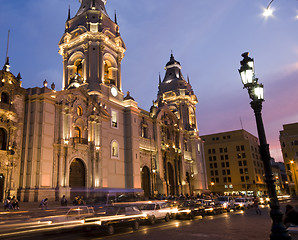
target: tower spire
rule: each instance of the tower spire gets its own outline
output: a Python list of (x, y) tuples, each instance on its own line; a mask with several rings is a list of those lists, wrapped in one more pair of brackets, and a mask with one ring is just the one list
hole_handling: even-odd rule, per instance
[(117, 13), (115, 9), (115, 18), (114, 22), (118, 25), (117, 18)]
[(8, 30), (8, 38), (7, 42), (6, 57), (5, 64), (3, 68), (3, 70), (8, 72), (10, 71), (9, 69), (10, 67), (9, 62), (9, 58), (8, 54), (9, 46), (10, 34), (10, 30)]
[(68, 15), (68, 19), (67, 20), (68, 22), (71, 18), (71, 14), (70, 9), (71, 11), (70, 6), (69, 4)]
[(161, 83), (161, 76), (159, 72), (159, 86)]

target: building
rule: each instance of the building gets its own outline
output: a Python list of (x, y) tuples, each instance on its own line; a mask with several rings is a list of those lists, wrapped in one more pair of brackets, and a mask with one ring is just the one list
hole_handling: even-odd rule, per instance
[(284, 164), (283, 162), (275, 162), (274, 158), (271, 158), (271, 163), (273, 176), (275, 181), (277, 195), (280, 195), (289, 194), (288, 183), (287, 177)]
[(283, 129), (280, 133), (280, 141), (284, 162), (287, 176), (288, 180), (288, 184), (291, 196), (292, 195), (297, 195), (298, 189), (298, 181), (297, 177), (298, 171), (297, 167), (298, 161), (297, 163), (298, 153), (298, 123), (291, 123), (293, 124), (289, 124), (283, 125)]
[(46, 80), (41, 88), (37, 87), (26, 89), (22, 88), (20, 73), (16, 76), (11, 73), (8, 58), (0, 74), (0, 92), (1, 96), (0, 109), (0, 156), (0, 198), (16, 195), (21, 201), (38, 201), (45, 197), (58, 200), (63, 195), (70, 199), (79, 194), (88, 197), (99, 197), (109, 194), (134, 193), (143, 194), (148, 198), (159, 194), (172, 195), (199, 193), (207, 189), (207, 185), (203, 143), (198, 133), (196, 114), (197, 99), (189, 82), (185, 80), (181, 72), (181, 66), (172, 54), (166, 66), (165, 78), (159, 82), (157, 98), (149, 112), (140, 108), (129, 92), (125, 95), (122, 91), (121, 64), (126, 48), (120, 33), (116, 15), (114, 21), (110, 19), (105, 8), (106, 0), (81, 0), (81, 7), (73, 18), (69, 14), (65, 26), (65, 31), (59, 43), (60, 53), (63, 60), (63, 89), (57, 92), (53, 83), (49, 88)]
[(254, 195), (258, 196), (266, 194), (267, 190), (264, 179), (264, 170), (259, 151), (259, 145), (258, 138), (242, 129), (243, 130), (239, 130), (219, 133), (201, 136), (204, 141), (205, 157), (208, 183), (209, 189), (213, 192), (224, 194), (239, 194)]

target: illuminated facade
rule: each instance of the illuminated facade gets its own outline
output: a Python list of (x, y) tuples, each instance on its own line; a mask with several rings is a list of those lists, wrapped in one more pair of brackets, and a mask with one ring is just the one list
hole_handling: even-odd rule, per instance
[(198, 133), (195, 107), (197, 100), (189, 82), (185, 81), (181, 71), (181, 66), (172, 55), (166, 67), (166, 74), (164, 80), (160, 80), (158, 97), (149, 111), (142, 110), (128, 92), (125, 97), (122, 91), (121, 64), (126, 48), (120, 34), (116, 18), (113, 22), (106, 12), (104, 0), (81, 0), (81, 7), (73, 18), (69, 15), (65, 25), (65, 32), (59, 43), (60, 53), (63, 59), (63, 91), (56, 91), (54, 83), (49, 87), (45, 80), (43, 88), (35, 88), (25, 89), (21, 87), (20, 74), (16, 77), (10, 72), (8, 60), (0, 74), (2, 80), (0, 89), (1, 95), (0, 138), (1, 150), (0, 191), (3, 196), (17, 196), (23, 201), (37, 201), (43, 198), (58, 199), (63, 195), (72, 198), (77, 194), (89, 197), (118, 192), (133, 192), (144, 193), (145, 197), (152, 197), (159, 194), (172, 195), (198, 193), (206, 190), (207, 184), (203, 153), (204, 147)]
[(298, 123), (291, 123), (293, 124), (289, 124), (283, 125), (283, 129), (280, 133), (280, 141), (284, 162), (287, 176), (289, 191), (290, 189), (290, 194), (296, 196), (298, 192), (298, 167), (297, 169), (298, 161)]
[(201, 136), (205, 143), (205, 156), (208, 180), (209, 189), (214, 192), (224, 194), (242, 194), (260, 196), (267, 193), (267, 188), (264, 179), (264, 170), (263, 163), (260, 156), (258, 138), (244, 130), (237, 130), (235, 131), (225, 132)]

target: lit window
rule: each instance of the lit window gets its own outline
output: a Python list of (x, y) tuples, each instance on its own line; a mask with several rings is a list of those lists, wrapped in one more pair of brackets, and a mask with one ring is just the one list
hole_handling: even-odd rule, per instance
[(112, 120), (111, 124), (113, 128), (118, 128), (118, 115), (116, 111), (112, 110), (111, 114), (112, 116), (111, 122)]
[(78, 106), (77, 109), (77, 114), (78, 116), (82, 116), (83, 114), (83, 110), (81, 106)]

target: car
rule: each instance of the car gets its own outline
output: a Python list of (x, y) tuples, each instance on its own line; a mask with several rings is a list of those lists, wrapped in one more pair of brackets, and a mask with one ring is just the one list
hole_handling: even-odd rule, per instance
[(236, 208), (235, 206), (235, 202), (233, 198), (234, 197), (226, 196), (220, 196), (215, 200), (216, 204), (218, 204), (222, 205), (223, 209), (225, 209), (229, 213), (232, 208), (235, 212)]
[(204, 216), (205, 214), (205, 208), (202, 203), (195, 201), (188, 201), (190, 200), (182, 202), (179, 206), (178, 206), (176, 214), (176, 219), (193, 219), (194, 217), (199, 215)]
[(266, 196), (263, 196), (259, 198), (259, 204), (262, 205), (266, 205), (270, 203), (270, 198)]
[(235, 204), (236, 209), (246, 209), (250, 207), (249, 204), (248, 199), (244, 198), (236, 198), (235, 201), (234, 206)]
[(147, 202), (137, 203), (137, 205), (142, 212), (142, 213), (146, 215), (146, 220), (151, 224), (153, 224), (158, 220), (164, 219), (167, 223), (170, 219), (173, 211), (171, 207), (168, 206), (166, 202), (159, 202), (149, 201)]
[(102, 230), (104, 230), (110, 235), (114, 234), (115, 228), (122, 227), (131, 227), (135, 230), (138, 230), (140, 222), (147, 216), (141, 212), (137, 206), (133, 205), (110, 205), (112, 206), (100, 207), (94, 216), (89, 218), (85, 218), (84, 222), (87, 230), (91, 230), (92, 228), (96, 228)]
[(92, 207), (84, 206), (76, 206), (70, 208), (65, 215), (60, 215), (48, 217), (44, 217), (41, 221), (42, 222), (47, 222), (50, 224), (56, 224), (58, 223), (69, 224), (77, 222), (81, 222), (84, 223), (84, 219), (87, 217), (95, 216), (94, 215), (95, 213), (93, 208)]
[(213, 200), (203, 200), (204, 210), (206, 215), (215, 215), (220, 214), (222, 213), (224, 209), (221, 204), (217, 203)]

